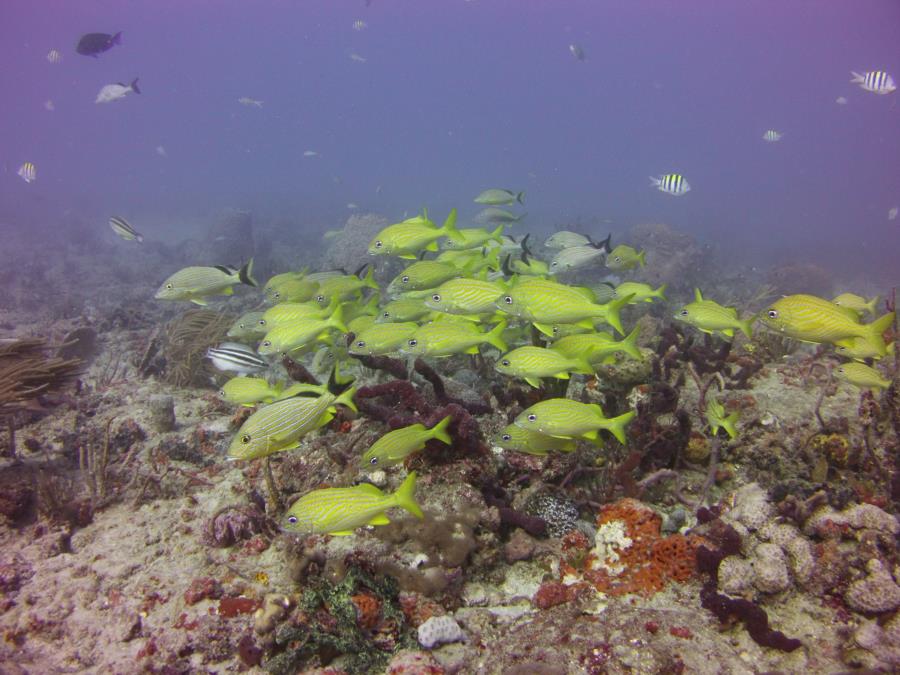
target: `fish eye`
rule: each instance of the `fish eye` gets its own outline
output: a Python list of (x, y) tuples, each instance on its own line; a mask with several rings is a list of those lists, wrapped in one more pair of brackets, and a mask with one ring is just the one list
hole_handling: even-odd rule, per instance
[(553, 261), (550, 266), (553, 267), (554, 267), (558, 265), (558, 261)]
[(374, 243), (375, 248), (381, 248), (383, 245), (382, 241), (378, 240)]
[(390, 318), (390, 313), (388, 312), (384, 312), (382, 316), (385, 318)]
[(687, 309), (682, 309), (680, 313), (683, 316), (687, 316), (689, 312), (688, 311)]
[(511, 435), (507, 433), (501, 436), (501, 439), (504, 441), (510, 441), (511, 439)]
[(620, 262), (621, 260), (622, 259), (618, 256), (617, 255), (614, 259), (615, 262)]
[(409, 281), (409, 276), (407, 275), (405, 275), (401, 277), (401, 282), (404, 283), (408, 283)]
[(277, 291), (273, 293), (273, 298), (277, 300), (278, 299), (280, 298), (281, 293)]
[(270, 340), (265, 340), (262, 342), (262, 346), (265, 347), (271, 347), (272, 343)]
[(266, 324), (266, 320), (265, 319), (261, 319), (258, 321), (258, 325), (263, 326), (267, 325)]
[(561, 329), (557, 326), (553, 326), (552, 329), (552, 331), (554, 335), (558, 335), (560, 330)]
[(369, 461), (370, 465), (376, 465), (378, 462), (378, 458), (376, 457), (372, 457)]
[(512, 296), (505, 296), (504, 298), (504, 302), (508, 305), (509, 305), (513, 304), (513, 300)]
[(289, 516), (288, 519), (287, 519), (290, 524), (296, 524), (298, 520), (296, 516)]
[(171, 283), (167, 283), (165, 287), (170, 290), (174, 287), (173, 286)]
[(501, 365), (504, 366), (508, 366), (510, 365), (510, 361), (508, 359), (504, 359), (501, 361)]
[(534, 414), (530, 414), (527, 418), (529, 422), (535, 422), (537, 418), (538, 417)]
[(226, 395), (226, 393), (224, 389), (223, 389), (219, 391), (219, 395), (223, 397), (227, 396)]
[(365, 347), (366, 342), (361, 340), (356, 342), (357, 347), (361, 348)]
[(435, 302), (440, 302), (441, 300), (441, 296), (438, 294), (433, 294), (432, 296), (432, 300)]
[(776, 319), (778, 317), (778, 313), (777, 310), (771, 309), (767, 312), (767, 314), (768, 318), (772, 319)]
[(248, 434), (244, 434), (241, 438), (242, 443), (246, 444), (250, 443), (252, 437)]
[(418, 341), (415, 339), (411, 339), (407, 341), (409, 346), (413, 347), (417, 346)]
[(316, 296), (316, 299), (318, 303), (323, 303), (325, 300), (325, 296), (321, 294)]

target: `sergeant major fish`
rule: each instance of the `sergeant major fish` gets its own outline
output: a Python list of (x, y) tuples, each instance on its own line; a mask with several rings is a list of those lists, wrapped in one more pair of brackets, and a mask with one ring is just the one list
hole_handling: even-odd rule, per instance
[(215, 347), (211, 347), (207, 350), (206, 357), (211, 359), (214, 367), (219, 370), (234, 372), (240, 375), (245, 375), (255, 373), (266, 369), (270, 366), (255, 350), (243, 344), (231, 342), (225, 342)]
[(692, 189), (687, 180), (680, 174), (676, 173), (671, 173), (656, 177), (650, 177), (651, 185), (661, 191), (674, 196), (683, 196)]
[(884, 95), (894, 92), (897, 88), (894, 80), (891, 75), (884, 71), (870, 71), (862, 74), (851, 70), (852, 77), (851, 83), (858, 84), (863, 90), (880, 95)]

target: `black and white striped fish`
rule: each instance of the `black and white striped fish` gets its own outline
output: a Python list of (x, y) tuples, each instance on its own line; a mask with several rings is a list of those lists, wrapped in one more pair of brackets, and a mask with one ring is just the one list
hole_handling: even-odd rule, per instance
[(123, 217), (117, 216), (112, 216), (109, 220), (109, 225), (116, 234), (123, 239), (129, 241), (135, 240), (139, 243), (143, 241), (143, 236), (135, 230), (131, 224), (126, 221)]
[(771, 143), (780, 141), (783, 135), (782, 133), (772, 129), (768, 129), (763, 135), (762, 138), (767, 142)]
[(863, 74), (851, 71), (852, 77), (851, 83), (858, 84), (863, 90), (882, 95), (894, 92), (897, 88), (894, 80), (889, 74), (883, 71), (870, 71)]
[(56, 49), (52, 49), (46, 54), (47, 61), (52, 64), (56, 64), (61, 62), (62, 58), (60, 52)]
[(30, 183), (36, 180), (36, 166), (31, 162), (26, 161), (18, 168), (17, 175), (21, 177), (26, 183)]
[(661, 191), (676, 196), (682, 196), (690, 191), (691, 187), (687, 180), (681, 174), (675, 173), (671, 173), (656, 177), (650, 177), (652, 185)]
[(242, 375), (257, 373), (268, 368), (269, 364), (252, 348), (239, 343), (225, 342), (216, 347), (207, 349), (206, 357), (211, 359), (213, 366), (219, 370), (233, 372)]

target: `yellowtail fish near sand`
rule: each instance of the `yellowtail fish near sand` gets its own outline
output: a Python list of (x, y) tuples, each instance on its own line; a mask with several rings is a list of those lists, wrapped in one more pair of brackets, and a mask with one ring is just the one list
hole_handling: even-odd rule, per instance
[(425, 516), (415, 500), (416, 473), (411, 472), (394, 494), (386, 495), (376, 486), (366, 483), (347, 488), (328, 488), (315, 490), (303, 496), (292, 505), (282, 519), (282, 526), (286, 531), (302, 534), (312, 534), (351, 535), (356, 529), (368, 525), (385, 525), (390, 523), (384, 512), (391, 508), (399, 506), (421, 520)]
[(242, 105), (250, 107), (262, 108), (264, 101), (255, 99), (248, 97), (244, 96), (237, 99), (238, 102)]
[(394, 465), (404, 461), (406, 457), (423, 449), (428, 440), (436, 439), (448, 445), (452, 445), (452, 439), (446, 430), (452, 420), (452, 416), (448, 415), (441, 420), (430, 429), (426, 428), (424, 424), (416, 424), (391, 431), (380, 438), (365, 452), (360, 461), (360, 466), (364, 468), (383, 467)]
[(461, 242), (461, 238), (455, 225), (457, 217), (457, 211), (453, 208), (441, 228), (437, 228), (434, 223), (427, 218), (427, 214), (423, 214), (389, 226), (380, 231), (370, 243), (368, 249), (369, 255), (396, 255), (402, 258), (415, 259), (417, 254), (422, 250), (433, 251), (439, 250), (435, 240), (445, 236), (454, 238)]
[(566, 438), (558, 438), (520, 427), (515, 424), (510, 424), (491, 438), (493, 444), (506, 450), (512, 450), (538, 456), (545, 456), (552, 451), (565, 452), (574, 452), (577, 446), (577, 440)]
[(476, 203), (495, 206), (510, 205), (517, 203), (524, 204), (524, 191), (517, 192), (506, 189), (487, 189), (480, 193), (474, 200)]
[(238, 283), (254, 287), (258, 284), (252, 276), (253, 261), (251, 258), (246, 264), (239, 268), (224, 266), (204, 267), (194, 266), (183, 268), (166, 279), (155, 294), (155, 299), (174, 300), (187, 300), (199, 305), (207, 305), (206, 298), (218, 295), (233, 295), (232, 286)]
[(878, 390), (885, 389), (891, 386), (891, 381), (887, 379), (876, 369), (862, 363), (853, 362), (842, 364), (834, 369), (834, 374), (836, 378), (862, 389), (871, 389)]
[(861, 89), (875, 94), (884, 95), (894, 92), (897, 88), (894, 80), (891, 75), (884, 71), (876, 71), (861, 73), (851, 71), (852, 76), (851, 83), (859, 85)]
[(36, 180), (37, 173), (35, 165), (31, 162), (26, 161), (17, 169), (17, 175), (22, 178), (25, 182), (30, 184)]
[(704, 299), (699, 288), (695, 288), (695, 301), (687, 304), (673, 316), (676, 320), (685, 322), (706, 333), (720, 332), (729, 337), (733, 337), (735, 329), (739, 330), (749, 338), (752, 337), (752, 324), (755, 317), (745, 320), (739, 319), (736, 308), (722, 306), (715, 301)]
[(882, 335), (892, 324), (894, 317), (893, 311), (868, 324), (862, 324), (852, 316), (853, 312), (847, 308), (841, 307), (827, 300), (807, 294), (796, 294), (779, 299), (767, 308), (760, 316), (762, 323), (772, 330), (798, 340), (815, 343), (830, 342), (856, 337), (862, 337), (869, 341), (878, 354), (883, 356), (887, 351)]
[(739, 418), (739, 413), (736, 411), (728, 415), (725, 414), (725, 410), (723, 405), (714, 399), (711, 399), (708, 403), (704, 413), (711, 430), (713, 437), (718, 434), (719, 429), (725, 430), (731, 440), (737, 437), (736, 424)]
[(101, 88), (95, 100), (95, 104), (108, 103), (124, 98), (127, 94), (132, 93), (140, 94), (142, 93), (138, 86), (138, 78), (136, 78), (128, 85), (121, 83), (108, 84)]
[(675, 173), (671, 173), (656, 177), (650, 177), (651, 185), (662, 192), (675, 196), (682, 196), (691, 190), (690, 184), (681, 174)]
[(528, 430), (556, 437), (598, 440), (600, 430), (607, 430), (621, 443), (625, 444), (625, 428), (636, 414), (632, 411), (613, 418), (607, 418), (599, 405), (582, 403), (566, 398), (552, 398), (539, 402), (523, 411), (514, 421), (516, 425)]
[[(254, 413), (243, 423), (230, 444), (228, 451), (228, 460), (251, 460), (298, 447), (303, 436), (312, 431), (328, 423), (333, 417), (336, 410), (335, 406), (339, 404), (356, 410), (352, 400), (356, 390), (352, 387), (337, 395), (331, 391), (319, 396), (300, 395), (274, 402), (265, 406)], [(333, 375), (328, 388), (335, 390)]]
[(777, 142), (781, 140), (784, 134), (774, 130), (770, 129), (765, 131), (762, 137), (765, 142), (772, 143)]
[(111, 228), (119, 237), (127, 241), (132, 241), (143, 242), (143, 236), (135, 230), (131, 224), (124, 218), (120, 216), (111, 216), (108, 222)]

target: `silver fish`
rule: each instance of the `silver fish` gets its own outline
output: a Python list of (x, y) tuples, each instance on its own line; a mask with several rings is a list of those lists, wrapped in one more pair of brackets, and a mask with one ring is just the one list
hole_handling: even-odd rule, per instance
[(104, 86), (99, 92), (94, 103), (108, 103), (123, 98), (128, 94), (132, 92), (138, 94), (142, 94), (138, 86), (138, 78), (135, 78), (129, 86), (122, 83), (109, 84)]
[(481, 224), (492, 223), (496, 224), (503, 223), (514, 223), (518, 222), (524, 218), (526, 214), (517, 215), (507, 210), (492, 206), (484, 209), (477, 214), (473, 219), (474, 223)]
[(123, 217), (117, 216), (111, 216), (108, 222), (111, 228), (118, 236), (127, 241), (132, 241), (143, 242), (143, 236), (135, 230), (131, 224), (126, 221)]
[(263, 108), (263, 101), (244, 96), (239, 98), (238, 97), (238, 102), (243, 105), (250, 107)]
[(240, 375), (246, 375), (259, 372), (268, 368), (269, 364), (252, 348), (239, 343), (225, 342), (216, 347), (207, 349), (206, 357), (211, 359), (214, 367), (223, 371), (234, 372)]
[(602, 248), (598, 248), (589, 244), (589, 245), (569, 247), (561, 250), (553, 259), (550, 264), (550, 273), (559, 273), (583, 267), (595, 261), (601, 262), (606, 253)]

